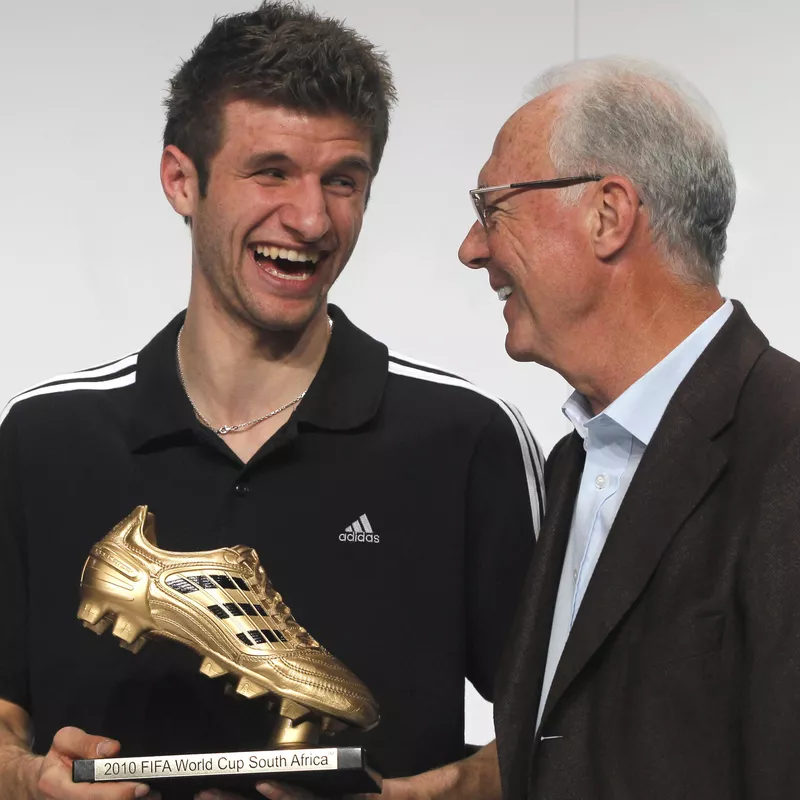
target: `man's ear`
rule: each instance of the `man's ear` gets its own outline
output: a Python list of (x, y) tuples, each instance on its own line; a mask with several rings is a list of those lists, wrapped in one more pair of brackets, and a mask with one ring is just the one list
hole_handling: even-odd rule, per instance
[(197, 171), (191, 159), (177, 147), (173, 145), (169, 145), (163, 150), (160, 167), (160, 174), (162, 187), (167, 198), (172, 207), (187, 220), (191, 218), (194, 213), (200, 198), (199, 185)]
[(612, 259), (624, 249), (634, 236), (641, 204), (638, 193), (630, 180), (623, 176), (611, 175), (603, 178), (598, 184), (592, 199), (592, 215), (590, 227), (592, 245), (598, 259), (604, 261)]

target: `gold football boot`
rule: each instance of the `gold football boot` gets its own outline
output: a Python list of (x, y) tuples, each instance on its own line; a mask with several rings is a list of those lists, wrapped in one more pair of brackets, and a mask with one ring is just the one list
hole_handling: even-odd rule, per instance
[(270, 742), (275, 746), (306, 746), (315, 743), (320, 733), (333, 733), (351, 725), (368, 731), (379, 722), (377, 703), (366, 686), (299, 625), (268, 579), (254, 549), (241, 545), (208, 551), (179, 553), (157, 547), (154, 515), (140, 505), (92, 548), (81, 577), (81, 600), (78, 616), (86, 626), (100, 635), (110, 627), (122, 646), (137, 653), (150, 636), (161, 636), (185, 644), (204, 657), (199, 671), (212, 678), (228, 674), (238, 677), (236, 692), (248, 698), (269, 695), (274, 709), (281, 717)]

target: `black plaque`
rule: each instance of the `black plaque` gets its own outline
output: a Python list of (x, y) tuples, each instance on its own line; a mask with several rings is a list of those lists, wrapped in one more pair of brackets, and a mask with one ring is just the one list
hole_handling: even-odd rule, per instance
[(199, 791), (210, 788), (235, 791), (246, 796), (262, 797), (254, 791), (255, 784), (263, 780), (272, 780), (294, 784), (308, 789), (321, 796), (330, 797), (359, 793), (381, 793), (382, 778), (368, 765), (363, 748), (359, 747), (310, 748), (157, 756), (76, 760), (73, 764), (73, 779), (75, 783), (90, 782), (94, 783), (128, 781), (145, 783), (158, 790), (160, 784), (180, 785), (181, 791)]

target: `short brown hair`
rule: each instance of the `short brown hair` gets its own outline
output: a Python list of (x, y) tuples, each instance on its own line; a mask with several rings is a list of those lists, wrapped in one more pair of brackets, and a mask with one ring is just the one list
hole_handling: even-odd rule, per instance
[(372, 167), (377, 172), (388, 135), (390, 111), (397, 98), (388, 61), (372, 44), (342, 23), (300, 5), (280, 2), (263, 2), (257, 10), (216, 18), (209, 32), (172, 78), (166, 100), (167, 118), (164, 133), (164, 146), (173, 144), (191, 158), (198, 173), (200, 192), (205, 195), (209, 176), (209, 163), (222, 144), (222, 110), (225, 104), (236, 99), (252, 100), (315, 114), (342, 113), (370, 131)]

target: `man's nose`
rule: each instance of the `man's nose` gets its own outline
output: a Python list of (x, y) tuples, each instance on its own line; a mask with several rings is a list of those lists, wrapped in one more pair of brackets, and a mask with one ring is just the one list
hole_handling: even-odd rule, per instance
[(466, 266), (473, 269), (479, 269), (487, 266), (490, 257), (485, 229), (477, 219), (473, 224), (461, 245), (458, 252), (458, 256), (461, 262)]
[(281, 210), (280, 218), (283, 225), (289, 229), (303, 242), (314, 242), (319, 240), (331, 229), (331, 221), (323, 188), (319, 183), (309, 181), (297, 185)]

